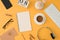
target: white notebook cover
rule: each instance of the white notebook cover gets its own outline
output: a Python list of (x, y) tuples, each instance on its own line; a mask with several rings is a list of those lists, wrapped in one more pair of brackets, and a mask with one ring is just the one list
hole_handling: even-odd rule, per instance
[(19, 12), (21, 13), (17, 13), (18, 22), (19, 28), (20, 33), (21, 32), (30, 31), (32, 30), (30, 21), (30, 17), (29, 12)]

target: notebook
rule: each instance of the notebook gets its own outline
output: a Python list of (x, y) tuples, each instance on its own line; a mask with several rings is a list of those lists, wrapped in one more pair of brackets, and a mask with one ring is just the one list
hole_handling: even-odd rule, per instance
[(30, 17), (29, 12), (19, 12), (21, 13), (17, 13), (18, 22), (19, 28), (20, 33), (21, 32), (30, 31), (32, 30), (30, 21)]

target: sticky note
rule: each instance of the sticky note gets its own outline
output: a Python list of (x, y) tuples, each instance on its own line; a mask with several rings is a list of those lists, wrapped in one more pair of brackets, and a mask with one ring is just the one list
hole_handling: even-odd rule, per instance
[(53, 20), (56, 25), (60, 28), (60, 13), (56, 7), (52, 4), (46, 8), (45, 11), (48, 16)]
[(32, 30), (30, 20), (30, 16), (28, 11), (24, 12), (17, 13), (18, 22), (19, 28), (20, 33), (21, 32), (30, 31)]

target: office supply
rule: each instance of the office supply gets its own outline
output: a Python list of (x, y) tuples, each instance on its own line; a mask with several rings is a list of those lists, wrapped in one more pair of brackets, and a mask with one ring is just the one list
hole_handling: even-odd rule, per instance
[(30, 31), (32, 30), (30, 20), (30, 15), (28, 11), (24, 12), (17, 13), (18, 22), (19, 28), (20, 33), (21, 32)]
[(1, 40), (15, 40), (15, 38), (14, 38), (17, 34), (17, 33), (14, 28), (13, 28), (9, 30), (2, 35), (0, 36)]
[(35, 20), (36, 24), (41, 25), (45, 23), (46, 19), (46, 17), (41, 13), (37, 13), (34, 17), (34, 22)]
[(22, 35), (24, 40), (26, 40), (23, 34)]
[(52, 4), (48, 6), (45, 10), (46, 14), (51, 18), (56, 25), (60, 28), (60, 13), (56, 7)]
[(27, 0), (19, 0), (18, 3), (20, 5), (26, 8), (28, 7), (29, 3), (29, 1)]
[(30, 36), (30, 40), (34, 40), (33, 39), (35, 40), (35, 38), (31, 33)]
[(1, 0), (4, 5), (6, 8), (7, 9), (11, 8), (12, 6), (11, 2), (8, 0)]

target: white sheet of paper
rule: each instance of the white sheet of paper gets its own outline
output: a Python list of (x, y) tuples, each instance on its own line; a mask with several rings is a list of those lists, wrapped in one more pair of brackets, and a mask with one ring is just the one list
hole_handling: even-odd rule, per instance
[(18, 22), (19, 26), (19, 30), (20, 32), (31, 31), (32, 30), (30, 21), (30, 17), (29, 12), (19, 12), (21, 13), (17, 13)]
[(47, 8), (46, 7), (45, 11), (50, 18), (54, 21), (59, 28), (60, 28), (60, 13), (56, 7), (52, 4)]

